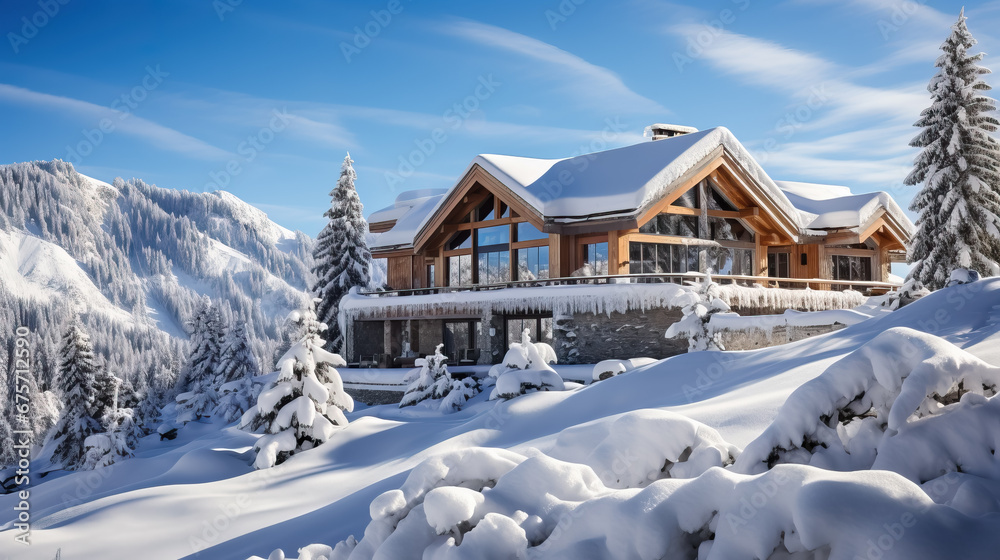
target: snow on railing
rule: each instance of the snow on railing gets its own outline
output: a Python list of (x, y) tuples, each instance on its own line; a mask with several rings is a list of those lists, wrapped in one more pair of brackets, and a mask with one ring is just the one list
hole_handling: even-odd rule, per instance
[[(341, 309), (349, 320), (375, 317), (388, 314), (403, 317), (534, 312), (611, 314), (637, 310), (676, 307), (683, 305), (692, 289), (687, 283), (701, 281), (705, 274), (690, 272), (673, 274), (638, 274), (570, 277), (506, 282), (494, 284), (352, 293), (341, 302)], [(772, 311), (791, 309), (810, 311), (852, 308), (862, 304), (866, 298), (861, 292), (851, 290), (835, 291), (828, 289), (841, 283), (825, 279), (799, 279), (728, 275), (712, 275), (712, 280), (721, 284), (721, 298), (733, 308)], [(896, 288), (896, 284), (880, 282), (850, 282), (851, 286), (887, 291)], [(799, 285), (804, 289), (789, 289), (782, 287), (766, 287), (762, 285)]]

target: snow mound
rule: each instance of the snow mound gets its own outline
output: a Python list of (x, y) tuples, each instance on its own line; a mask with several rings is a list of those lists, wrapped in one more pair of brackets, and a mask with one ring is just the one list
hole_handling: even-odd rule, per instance
[(490, 397), (491, 401), (498, 398), (509, 399), (534, 391), (564, 391), (566, 387), (561, 377), (550, 365), (548, 359), (554, 358), (554, 352), (549, 345), (541, 343), (531, 343), (528, 328), (522, 334), (522, 342), (512, 344), (501, 362), (490, 369), (489, 376), (496, 379), (496, 385)]
[[(422, 499), (400, 518), (398, 509), (392, 521), (373, 518), (362, 541), (352, 548), (350, 539), (339, 544), (331, 560), (360, 560), (377, 558), (470, 559), (523, 558), (693, 559), (811, 558), (984, 558), (1000, 544), (1000, 535), (994, 530), (1000, 514), (973, 517), (946, 506), (936, 504), (916, 485), (892, 472), (838, 473), (801, 465), (781, 465), (762, 475), (744, 475), (713, 467), (693, 480), (659, 480), (642, 489), (615, 490), (604, 486), (589, 466), (561, 461), (535, 451), (523, 456), (500, 450), (474, 449), (429, 459), (435, 467), (448, 463), (448, 481), (427, 478), (417, 467), (403, 486), (407, 490), (421, 489)], [(478, 467), (493, 464), (496, 485), (483, 485), (482, 474), (465, 480), (455, 466), (469, 464)]]
[(624, 414), (612, 422), (598, 421), (567, 428), (558, 434), (554, 447), (546, 452), (556, 459), (588, 465), (597, 473), (603, 484), (611, 488), (642, 488), (656, 480), (667, 478), (693, 478), (713, 467), (731, 465), (740, 452), (738, 448), (725, 442), (717, 431), (679, 414), (656, 410), (642, 410)]
[(774, 422), (756, 439), (750, 443), (735, 464), (736, 471), (748, 473), (759, 473), (780, 463), (803, 463), (833, 470), (857, 470), (871, 468), (883, 443), (922, 418), (954, 412), (954, 403), (964, 400), (971, 406), (975, 396), (982, 398), (995, 395), (1000, 384), (1000, 368), (991, 365), (938, 337), (904, 327), (897, 327), (885, 331), (863, 346), (835, 363), (817, 378), (804, 384), (790, 395)]
[(599, 381), (625, 373), (633, 369), (654, 363), (659, 360), (642, 357), (625, 360), (612, 359), (599, 362), (594, 366), (592, 377), (593, 381)]

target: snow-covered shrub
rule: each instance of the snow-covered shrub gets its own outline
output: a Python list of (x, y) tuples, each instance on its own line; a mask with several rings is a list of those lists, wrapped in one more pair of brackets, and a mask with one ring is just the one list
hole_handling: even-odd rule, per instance
[(317, 321), (313, 309), (291, 313), (288, 318), (299, 325), (305, 334), (279, 361), (280, 373), (274, 385), (259, 394), (256, 405), (243, 415), (240, 425), (245, 428), (264, 426), (265, 434), (256, 442), (254, 466), (259, 469), (268, 468), (281, 463), (295, 453), (313, 448), (325, 442), (333, 435), (336, 426), (345, 426), (348, 422), (343, 413), (353, 411), (353, 399), (344, 391), (341, 377), (335, 367), (347, 365), (341, 357), (323, 350), (324, 341), (319, 333), (325, 330), (325, 325)]
[(597, 473), (603, 484), (611, 488), (642, 488), (656, 480), (667, 478), (695, 478), (712, 467), (722, 467), (732, 464), (740, 452), (739, 448), (726, 442), (716, 430), (679, 414), (660, 410), (639, 410), (624, 414), (612, 420), (603, 419), (567, 428), (559, 433), (552, 448), (546, 450), (547, 454), (559, 460), (588, 465)]
[(550, 367), (535, 344), (531, 342), (529, 329), (525, 329), (520, 343), (511, 344), (501, 363), (494, 366), (490, 369), (490, 376), (496, 379), (495, 387), (490, 397), (491, 400), (499, 398), (508, 399), (533, 391), (566, 390), (562, 379), (555, 370)]
[(871, 469), (882, 441), (894, 436), (916, 420), (949, 412), (966, 395), (995, 396), (1000, 385), (1000, 368), (991, 365), (938, 337), (904, 327), (897, 327), (883, 332), (860, 348), (832, 365), (820, 376), (804, 384), (791, 394), (774, 421), (759, 437), (750, 443), (734, 465), (739, 472), (758, 473), (781, 463), (802, 463), (833, 470)]
[(719, 285), (712, 281), (710, 276), (706, 276), (702, 282), (693, 282), (694, 291), (681, 296), (682, 319), (669, 327), (665, 333), (665, 338), (687, 337), (689, 344), (689, 351), (724, 350), (720, 340), (721, 336), (710, 324), (713, 314), (729, 312), (730, 308), (720, 297), (721, 291)]
[(980, 280), (980, 275), (977, 271), (964, 268), (957, 268), (951, 272), (946, 287), (951, 287), (956, 285), (969, 284)]
[[(475, 560), (545, 558), (668, 559), (701, 560), (767, 558), (772, 559), (879, 558), (883, 560), (909, 560), (915, 558), (980, 558), (1000, 545), (1000, 535), (994, 529), (996, 516), (973, 517), (930, 500), (918, 486), (893, 473), (876, 470), (861, 477), (797, 465), (782, 465), (762, 475), (743, 475), (712, 467), (696, 478), (658, 480), (641, 489), (608, 489), (588, 465), (564, 462), (535, 451), (523, 455), (504, 450), (472, 448), (428, 459), (412, 471), (401, 489), (386, 492), (371, 502), (371, 520), (361, 541), (350, 538), (333, 548), (331, 560), (371, 560), (377, 558), (440, 560)], [(309, 550), (331, 551), (330, 546), (310, 545)], [(868, 555), (874, 545), (877, 556)]]
[(592, 377), (593, 381), (598, 381), (608, 379), (636, 368), (655, 363), (657, 359), (641, 357), (643, 358), (634, 358), (627, 360), (610, 359), (599, 362), (594, 366)]
[(429, 400), (442, 401), (437, 405), (442, 412), (453, 412), (459, 410), (469, 398), (476, 394), (476, 384), (474, 379), (454, 380), (447, 368), (447, 356), (442, 355), (443, 344), (438, 344), (433, 355), (415, 360), (415, 365), (419, 367), (408, 373), (404, 379), (408, 386), (399, 405), (401, 408)]

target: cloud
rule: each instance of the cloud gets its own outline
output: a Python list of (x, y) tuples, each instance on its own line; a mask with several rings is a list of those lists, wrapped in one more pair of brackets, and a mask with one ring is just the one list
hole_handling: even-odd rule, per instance
[(135, 115), (81, 100), (39, 92), (7, 84), (0, 84), (0, 100), (15, 104), (39, 107), (69, 114), (83, 121), (89, 122), (91, 128), (98, 128), (103, 119), (110, 119), (114, 126), (114, 132), (143, 139), (161, 149), (181, 153), (193, 158), (209, 160), (228, 159), (232, 154), (193, 137)]
[(610, 107), (619, 112), (640, 113), (664, 113), (669, 112), (661, 104), (631, 90), (618, 75), (606, 68), (591, 63), (571, 53), (539, 40), (503, 28), (469, 20), (459, 20), (439, 27), (443, 32), (469, 41), (517, 55), (544, 66), (544, 74), (563, 83), (560, 88), (566, 95), (575, 97), (581, 104), (606, 110)]

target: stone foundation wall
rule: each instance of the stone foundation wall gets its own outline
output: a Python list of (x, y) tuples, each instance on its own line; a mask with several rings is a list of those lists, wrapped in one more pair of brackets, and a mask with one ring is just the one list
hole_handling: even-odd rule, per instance
[(723, 331), (721, 338), (722, 346), (728, 350), (750, 350), (781, 345), (843, 329), (846, 325), (836, 324), (831, 325), (804, 327), (776, 327), (773, 331), (764, 329), (756, 329), (736, 331)]
[[(577, 356), (574, 363), (592, 363), (611, 358), (626, 359), (638, 357), (664, 358), (687, 351), (687, 340), (664, 339), (664, 334), (667, 328), (682, 317), (681, 310), (674, 308), (612, 313), (610, 317), (606, 314), (580, 313), (574, 315)], [(554, 344), (560, 363), (568, 363), (568, 350), (573, 347), (561, 329), (554, 329)]]

